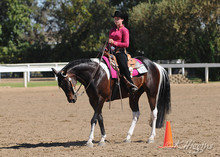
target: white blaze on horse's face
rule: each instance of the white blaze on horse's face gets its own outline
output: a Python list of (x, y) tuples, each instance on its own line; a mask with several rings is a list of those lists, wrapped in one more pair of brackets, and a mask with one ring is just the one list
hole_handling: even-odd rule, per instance
[(107, 65), (102, 62), (101, 63), (99, 62), (101, 61), (97, 58), (91, 58), (91, 61), (95, 62), (99, 64), (99, 63), (101, 64), (100, 65), (105, 71), (107, 75), (107, 78), (110, 79), (110, 73), (108, 68)]

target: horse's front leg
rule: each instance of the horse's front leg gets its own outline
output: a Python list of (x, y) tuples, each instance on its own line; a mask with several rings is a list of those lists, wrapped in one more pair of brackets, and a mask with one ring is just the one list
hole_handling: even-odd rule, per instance
[(94, 113), (93, 118), (91, 120), (91, 129), (88, 141), (87, 142), (87, 146), (89, 147), (93, 147), (93, 142), (92, 142), (94, 138), (94, 132), (97, 121), (98, 114), (96, 113)]
[(104, 146), (105, 144), (105, 140), (106, 136), (104, 126), (102, 114), (100, 113), (98, 116), (98, 120), (101, 132), (102, 136), (100, 142), (99, 141), (99, 146)]
[(99, 141), (99, 146), (104, 146), (105, 144), (105, 140), (106, 136), (104, 127), (103, 118), (101, 114), (95, 113), (92, 119), (91, 120), (91, 129), (88, 141), (87, 142), (87, 146), (89, 147), (93, 147), (93, 142), (92, 142), (94, 138), (94, 134), (95, 128), (97, 121), (98, 120), (102, 136), (100, 142)]

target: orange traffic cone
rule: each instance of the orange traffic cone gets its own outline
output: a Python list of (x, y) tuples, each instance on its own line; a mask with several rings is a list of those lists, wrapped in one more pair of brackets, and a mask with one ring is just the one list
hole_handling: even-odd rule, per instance
[(171, 130), (170, 121), (167, 121), (166, 125), (166, 129), (165, 134), (163, 147), (159, 147), (162, 148), (175, 148), (175, 146), (173, 144), (172, 134)]

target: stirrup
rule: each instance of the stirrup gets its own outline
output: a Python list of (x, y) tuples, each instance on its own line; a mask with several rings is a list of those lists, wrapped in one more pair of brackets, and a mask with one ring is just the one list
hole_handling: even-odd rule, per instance
[(138, 91), (138, 87), (132, 83), (130, 83), (131, 87), (129, 89), (129, 93), (132, 94), (136, 93)]
[(129, 92), (129, 94), (134, 94), (136, 91), (137, 93), (138, 87), (126, 79), (126, 77), (122, 75), (122, 77), (124, 80), (126, 85)]

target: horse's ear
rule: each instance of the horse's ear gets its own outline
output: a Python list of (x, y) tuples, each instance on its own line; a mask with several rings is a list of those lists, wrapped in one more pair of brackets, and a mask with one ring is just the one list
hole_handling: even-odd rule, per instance
[(57, 76), (58, 72), (53, 68), (51, 68), (54, 74)]

